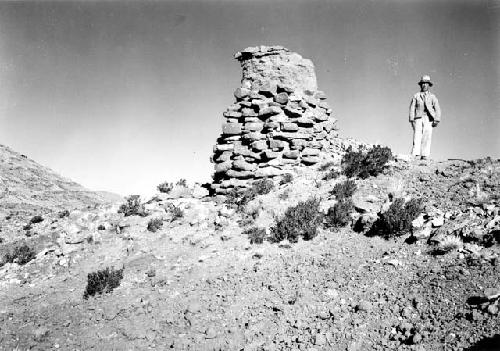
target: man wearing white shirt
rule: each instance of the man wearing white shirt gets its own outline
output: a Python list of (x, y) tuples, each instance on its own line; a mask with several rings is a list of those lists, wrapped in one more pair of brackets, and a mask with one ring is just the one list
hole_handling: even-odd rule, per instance
[(428, 158), (430, 154), (431, 141), (433, 128), (437, 126), (441, 120), (441, 111), (438, 100), (434, 94), (430, 93), (429, 89), (433, 84), (429, 75), (423, 75), (418, 83), (421, 91), (415, 94), (411, 101), (409, 112), (409, 121), (412, 125), (413, 131), (413, 140), (412, 155), (417, 158), (419, 157), (424, 160)]

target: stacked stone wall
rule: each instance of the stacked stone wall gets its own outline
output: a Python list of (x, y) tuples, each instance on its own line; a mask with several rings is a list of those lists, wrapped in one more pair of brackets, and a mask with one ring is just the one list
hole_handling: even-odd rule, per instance
[(222, 127), (222, 133), (217, 140), (212, 158), (215, 167), (212, 188), (216, 194), (226, 194), (234, 188), (246, 187), (250, 184), (249, 180), (278, 176), (288, 172), (295, 167), (315, 165), (325, 158), (335, 145), (338, 134), (337, 122), (323, 92), (317, 89), (313, 62), (280, 46), (260, 46), (248, 48), (234, 55), (241, 64), (243, 72), (241, 86), (234, 91), (235, 101), (223, 114), (225, 121)]

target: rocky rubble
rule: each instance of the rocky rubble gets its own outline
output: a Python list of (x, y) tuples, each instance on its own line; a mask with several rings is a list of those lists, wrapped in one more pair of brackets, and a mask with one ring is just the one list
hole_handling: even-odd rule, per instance
[(337, 120), (332, 116), (332, 109), (326, 101), (326, 95), (317, 88), (313, 62), (280, 46), (250, 47), (234, 55), (241, 64), (243, 70), (241, 85), (234, 93), (236, 101), (223, 114), (226, 120), (222, 127), (222, 132), (215, 145), (212, 160), (215, 164), (215, 171), (212, 189), (216, 194), (227, 194), (234, 188), (246, 188), (252, 179), (282, 175), (296, 166), (306, 166), (315, 165), (323, 159), (332, 158), (331, 151), (339, 148)]
[(446, 247), (459, 250), (465, 254), (472, 252), (477, 253), (500, 242), (500, 161), (487, 158), (478, 160), (465, 161), (457, 160), (427, 164), (425, 168), (417, 168), (412, 171), (416, 176), (409, 181), (409, 188), (426, 200), (426, 212), (421, 214), (413, 223), (413, 237), (417, 240), (425, 240), (430, 244), (435, 245), (438, 252), (446, 251)]
[[(258, 196), (248, 204), (246, 211), (238, 212), (213, 197), (207, 197), (199, 187), (174, 186), (169, 193), (160, 193), (144, 202), (145, 216), (118, 214), (119, 204), (32, 217), (29, 241), (38, 246), (36, 258), (26, 264), (8, 263), (0, 268), (0, 321), (3, 325), (0, 336), (4, 348), (118, 349), (235, 350), (443, 350), (443, 345), (452, 350), (467, 350), (473, 344), (498, 335), (499, 278), (498, 243), (488, 248), (470, 242), (437, 256), (426, 243), (438, 233), (462, 218), (451, 203), (435, 201), (419, 187), (441, 184), (436, 169), (447, 170), (448, 166), (442, 163), (419, 164), (396, 160), (379, 176), (356, 181), (357, 189), (354, 194), (357, 216), (375, 214), (387, 208), (392, 197), (424, 197), (429, 204), (415, 222), (413, 236), (420, 228), (431, 227), (431, 233), (427, 240), (419, 240), (410, 245), (404, 241), (412, 234), (389, 240), (353, 232), (349, 227), (332, 231), (322, 229), (314, 240), (275, 244), (268, 242), (252, 245), (243, 233), (242, 222), (252, 219), (254, 224), (267, 229), (285, 209), (314, 195), (324, 204), (332, 201), (331, 190), (346, 177), (324, 180), (322, 174), (310, 167), (301, 168), (288, 183), (278, 184), (267, 194)], [(106, 267), (123, 268), (123, 281), (113, 292), (84, 300), (87, 274)], [(497, 207), (492, 191), (488, 190), (488, 197), (486, 215), (494, 218)], [(164, 225), (153, 233), (147, 229), (150, 219), (160, 219)], [(182, 210), (182, 216), (172, 216), (172, 207)], [(479, 173), (472, 178), (479, 182)], [(425, 184), (419, 178), (431, 180)]]

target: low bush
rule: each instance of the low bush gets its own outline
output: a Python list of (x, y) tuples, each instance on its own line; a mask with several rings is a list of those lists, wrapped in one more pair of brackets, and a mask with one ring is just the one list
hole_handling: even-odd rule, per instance
[(83, 295), (84, 299), (88, 299), (89, 296), (93, 296), (97, 294), (109, 293), (119, 286), (123, 277), (123, 268), (116, 270), (108, 267), (103, 270), (99, 270), (99, 271), (88, 274), (88, 279), (87, 286)]
[(162, 228), (163, 224), (163, 220), (160, 218), (153, 218), (148, 222), (147, 229), (152, 232), (154, 233), (155, 232)]
[(25, 244), (15, 247), (12, 251), (6, 253), (3, 260), (3, 264), (8, 263), (16, 263), (20, 265), (24, 265), (32, 260), (36, 257), (36, 253), (33, 248)]
[(30, 220), (30, 223), (33, 224), (35, 224), (40, 223), (44, 221), (43, 217), (39, 215), (37, 215), (33, 216)]
[(171, 209), (170, 213), (172, 214), (172, 221), (179, 219), (184, 217), (184, 211), (179, 207), (175, 206)]
[(343, 157), (341, 163), (344, 174), (348, 177), (358, 177), (362, 179), (365, 179), (371, 176), (375, 176), (381, 173), (387, 163), (392, 157), (392, 153), (389, 147), (382, 147), (377, 145), (375, 146), (367, 152), (359, 151), (353, 151), (351, 146)]
[(239, 208), (241, 203), (241, 199), (243, 191), (240, 190), (236, 188), (233, 188), (230, 192), (226, 194), (225, 200), (225, 204), (232, 208)]
[(186, 179), (182, 178), (178, 180), (175, 185), (177, 186), (186, 187), (187, 187), (187, 183)]
[(354, 204), (350, 198), (343, 198), (333, 206), (329, 208), (325, 217), (325, 227), (330, 228), (338, 228), (343, 227), (349, 224), (351, 220), (350, 214), (354, 211)]
[(444, 240), (440, 242), (435, 250), (434, 249), (434, 254), (445, 254), (460, 248), (463, 247), (463, 243), (461, 239), (459, 237), (455, 236), (448, 236), (444, 238)]
[(63, 210), (58, 213), (58, 217), (62, 219), (63, 218), (68, 217), (70, 214), (69, 210)]
[(266, 231), (265, 228), (256, 227), (252, 227), (243, 231), (243, 234), (248, 235), (251, 244), (262, 244), (264, 240), (266, 235)]
[(290, 194), (290, 188), (288, 188), (283, 191), (284, 192), (279, 193), (278, 198), (281, 200), (285, 200), (289, 198)]
[(249, 190), (254, 196), (267, 194), (273, 190), (274, 186), (274, 185), (273, 181), (265, 178), (254, 182)]
[(169, 202), (165, 204), (165, 208), (166, 212), (170, 214), (172, 217), (171, 222), (184, 217), (184, 211), (179, 207), (170, 202)]
[(338, 178), (340, 175), (340, 174), (337, 170), (333, 169), (332, 168), (329, 172), (324, 175), (322, 179), (325, 180), (329, 180)]
[(293, 175), (291, 173), (287, 173), (282, 176), (282, 177), (279, 184), (282, 185), (287, 184), (293, 181)]
[(166, 182), (159, 184), (157, 187), (158, 191), (160, 191), (162, 193), (170, 193), (173, 188), (174, 185), (171, 183)]
[(320, 166), (319, 165), (318, 171), (323, 172), (328, 170), (332, 167), (334, 166), (334, 162), (333, 161), (329, 161), (324, 164)]
[(340, 200), (352, 197), (352, 196), (355, 192), (357, 190), (357, 186), (354, 180), (346, 180), (346, 181), (339, 183), (336, 184), (333, 189), (332, 188), (331, 194), (335, 196), (337, 200)]
[(270, 240), (274, 242), (280, 242), (283, 240), (287, 239), (291, 242), (297, 242), (299, 237), (301, 237), (305, 240), (312, 240), (317, 234), (317, 229), (322, 220), (322, 216), (319, 209), (320, 200), (313, 198), (294, 206), (288, 208), (282, 218), (278, 220), (275, 226), (271, 228), (271, 236)]
[(396, 198), (385, 213), (379, 213), (378, 217), (369, 231), (367, 235), (378, 235), (387, 238), (403, 235), (409, 232), (412, 226), (412, 222), (423, 210), (423, 199), (412, 199), (405, 203), (404, 199), (400, 198)]
[(259, 195), (264, 195), (269, 193), (274, 189), (274, 185), (273, 181), (265, 178), (260, 180), (256, 181), (252, 184), (251, 188), (245, 190), (241, 190), (234, 188), (230, 193), (226, 195), (226, 199), (225, 203), (229, 206), (240, 210)]
[(147, 214), (144, 206), (145, 205), (140, 202), (140, 196), (138, 195), (131, 195), (127, 197), (126, 198), (126, 202), (119, 207), (118, 213), (122, 213), (126, 216), (130, 216), (134, 215), (141, 216), (147, 216)]

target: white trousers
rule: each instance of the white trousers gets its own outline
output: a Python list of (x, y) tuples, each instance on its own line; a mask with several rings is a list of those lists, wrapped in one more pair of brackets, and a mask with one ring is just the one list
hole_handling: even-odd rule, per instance
[(412, 155), (417, 156), (424, 156), (428, 157), (430, 154), (431, 141), (433, 128), (428, 116), (423, 117), (414, 120), (413, 127), (413, 142)]

